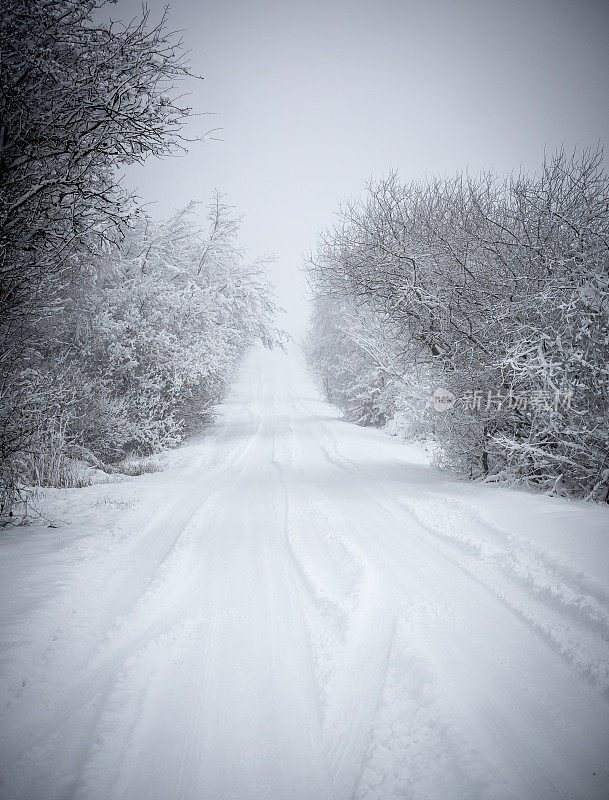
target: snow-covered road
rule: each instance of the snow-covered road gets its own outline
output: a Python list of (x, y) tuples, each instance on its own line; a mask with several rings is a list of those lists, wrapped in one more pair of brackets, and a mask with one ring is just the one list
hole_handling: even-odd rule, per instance
[(606, 798), (609, 794), (609, 654), (608, 510), (454, 481), (426, 466), (413, 450), (384, 434), (343, 423), (331, 407), (319, 401), (297, 355), (254, 351), (212, 429), (202, 440), (167, 456), (167, 471), (124, 482), (48, 494), (57, 527), (15, 530), (0, 537), (2, 623), (0, 627), (0, 796), (5, 800), (225, 800), (361, 800), (483, 798)]

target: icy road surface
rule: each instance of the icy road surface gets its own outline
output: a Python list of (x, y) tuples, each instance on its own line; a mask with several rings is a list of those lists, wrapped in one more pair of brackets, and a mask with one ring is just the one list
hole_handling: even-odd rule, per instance
[(0, 730), (1, 800), (229, 800), (348, 800), (515, 798), (605, 798), (609, 796), (609, 595), (607, 576), (609, 521), (607, 509), (457, 482), (431, 469), (394, 438), (341, 422), (332, 407), (320, 402), (296, 354), (253, 352), (207, 437), (166, 457), (166, 471), (118, 483), (48, 492), (45, 501), (54, 524), (3, 532), (0, 538)]

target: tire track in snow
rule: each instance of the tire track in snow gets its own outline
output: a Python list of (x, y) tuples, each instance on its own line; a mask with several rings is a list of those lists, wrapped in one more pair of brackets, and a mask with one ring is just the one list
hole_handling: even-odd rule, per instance
[[(609, 699), (609, 598), (606, 592), (587, 576), (553, 558), (542, 550), (477, 518), (472, 510), (463, 503), (437, 495), (426, 501), (403, 498), (398, 500), (377, 480), (365, 481), (365, 473), (340, 455), (335, 437), (325, 425), (333, 452), (326, 446), (322, 447), (329, 462), (346, 473), (358, 475), (366, 492), (366, 487), (374, 486), (374, 501), (384, 498), (383, 507), (399, 521), (399, 509), (404, 509), (430, 537), (428, 541), (436, 550), (487, 589), (513, 613), (546, 641), (566, 662)], [(450, 544), (451, 550), (436, 547), (438, 541)], [(473, 539), (470, 532), (475, 526), (480, 535)]]
[[(337, 798), (344, 800), (352, 797), (361, 773), (375, 718), (380, 702), (393, 634), (395, 616), (387, 590), (387, 572), (382, 558), (366, 556), (357, 545), (352, 534), (338, 514), (329, 495), (318, 493), (316, 501), (326, 519), (326, 527), (332, 529), (334, 539), (340, 542), (351, 559), (357, 564), (360, 574), (350, 593), (341, 600), (324, 590), (324, 582), (318, 579), (328, 571), (318, 562), (300, 560), (306, 551), (292, 543), (291, 548), (299, 573), (305, 575), (309, 591), (323, 610), (324, 605), (339, 609), (345, 625), (344, 636), (334, 642), (334, 652), (324, 688), (323, 743), (329, 771)], [(321, 545), (325, 558), (330, 555), (323, 543), (324, 537), (314, 519), (309, 514), (304, 518), (314, 524), (306, 528), (309, 539)], [(299, 481), (295, 478), (292, 492), (302, 494), (302, 473)], [(292, 401), (293, 415), (298, 418), (303, 416)], [(286, 477), (282, 476), (286, 496), (290, 497)], [(305, 470), (301, 452), (301, 469)], [(279, 469), (281, 460), (275, 459)], [(310, 439), (304, 443), (310, 446)]]
[[(96, 695), (109, 696), (114, 676), (119, 674), (125, 662), (146, 647), (147, 643), (163, 635), (179, 621), (196, 589), (201, 565), (190, 549), (200, 538), (203, 517), (216, 533), (224, 511), (221, 506), (223, 495), (215, 491), (201, 502), (191, 488), (186, 495), (189, 500), (189, 515), (165, 548), (146, 587), (126, 613), (117, 620), (115, 627), (107, 630), (105, 640), (92, 653), (88, 653), (82, 674), (74, 680), (73, 665), (63, 653), (54, 678), (47, 665), (42, 691), (51, 683), (56, 701), (38, 699), (22, 692), (18, 702), (9, 703), (2, 716), (3, 723), (13, 729), (26, 728), (1, 750), (0, 763), (14, 764), (22, 752), (36, 746), (53, 732), (69, 722), (70, 718)], [(227, 491), (238, 482), (257, 443), (262, 422), (258, 420), (254, 431), (247, 437), (245, 447), (231, 450), (228, 459), (238, 471)], [(33, 726), (28, 722), (34, 715), (21, 709), (28, 700), (36, 705), (38, 721)], [(218, 467), (221, 485), (228, 468), (226, 459), (221, 459), (222, 468)], [(146, 532), (151, 538), (160, 527), (158, 521)], [(173, 511), (165, 511), (161, 517), (162, 521), (173, 515)], [(49, 708), (40, 719), (42, 706)], [(182, 502), (180, 498), (172, 507)]]
[(394, 614), (383, 591), (387, 573), (382, 563), (367, 566), (358, 608), (349, 626), (345, 655), (330, 680), (323, 732), (324, 747), (337, 798), (347, 800), (352, 797), (360, 777), (366, 752), (371, 736), (374, 722), (380, 703), (394, 630)]
[[(512, 593), (507, 596), (498, 592), (496, 586), (464, 568), (462, 551), (453, 552), (440, 545), (427, 529), (424, 519), (420, 519), (411, 513), (376, 479), (370, 479), (365, 470), (356, 467), (332, 450), (337, 450), (335, 437), (327, 432), (327, 424), (323, 423), (324, 433), (314, 427), (311, 431), (329, 463), (344, 476), (345, 488), (350, 484), (351, 494), (370, 510), (376, 508), (378, 528), (383, 531), (378, 542), (392, 568), (392, 577), (408, 591), (403, 579), (410, 574), (416, 586), (417, 577), (407, 565), (405, 556), (415, 564), (420, 563), (422, 576), (436, 565), (442, 575), (445, 571), (448, 585), (455, 579), (449, 577), (456, 568), (463, 577), (474, 581), (477, 586), (500, 603), (503, 609), (522, 623), (542, 641), (547, 641), (538, 629), (530, 626), (531, 621), (522, 617), (511, 603)], [(488, 704), (485, 711), (480, 701), (476, 699), (476, 710), (468, 724), (474, 736), (481, 726), (494, 731), (492, 735), (500, 741), (513, 742), (511, 759), (522, 766), (522, 776), (511, 774), (507, 764), (503, 767), (503, 777), (514, 784), (511, 788), (500, 789), (501, 780), (495, 776), (495, 790), (484, 777), (484, 762), (488, 757), (497, 760), (497, 752), (479, 753), (479, 766), (470, 771), (472, 783), (463, 796), (474, 796), (474, 786), (483, 787), (483, 796), (526, 796), (544, 796), (585, 797), (587, 792), (592, 792), (591, 796), (598, 796), (590, 784), (586, 790), (574, 791), (573, 786), (564, 793), (560, 782), (546, 782), (538, 767), (550, 758), (546, 745), (542, 739), (537, 747), (537, 762), (533, 761), (520, 744), (517, 733), (509, 733), (513, 725), (513, 710), (506, 708), (498, 711)], [(475, 659), (475, 650), (484, 653), (481, 641), (476, 638), (470, 658)], [(561, 763), (564, 785), (572, 785)], [(579, 757), (582, 761), (591, 756), (592, 764), (595, 757), (581, 752)], [(473, 659), (471, 663), (479, 674), (479, 667)], [(449, 639), (441, 642), (443, 648), (449, 643)], [(419, 586), (414, 596), (423, 588)], [(558, 762), (553, 767), (558, 772)], [(561, 680), (567, 679), (563, 672)], [(463, 711), (468, 708), (461, 703)], [(568, 659), (569, 667), (574, 663)], [(568, 690), (573, 694), (574, 687)], [(517, 634), (522, 637), (522, 631)]]
[[(490, 528), (485, 527), (481, 541), (463, 534), (450, 532), (453, 525), (446, 521), (452, 506), (441, 500), (444, 506), (442, 517), (438, 519), (436, 498), (435, 519), (428, 504), (404, 500), (400, 504), (406, 507), (423, 530), (436, 539), (440, 552), (448, 556), (461, 569), (490, 591), (507, 608), (552, 646), (555, 651), (605, 697), (609, 700), (609, 621), (597, 598), (582, 593), (578, 587), (571, 586), (562, 579), (560, 570), (554, 570), (552, 560), (539, 555), (533, 547), (520, 547), (514, 542), (510, 542), (510, 549), (504, 549), (491, 545)], [(464, 522), (461, 511), (460, 526)]]

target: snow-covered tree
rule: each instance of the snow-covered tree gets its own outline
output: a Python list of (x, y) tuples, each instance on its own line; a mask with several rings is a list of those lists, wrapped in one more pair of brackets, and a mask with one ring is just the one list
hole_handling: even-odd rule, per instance
[[(343, 206), (339, 223), (323, 237), (308, 267), (319, 310), (313, 318), (312, 342), (330, 321), (346, 341), (360, 329), (349, 309), (354, 304), (376, 318), (378, 329), (374, 337), (377, 344), (388, 338), (396, 342), (392, 361), (399, 376), (389, 376), (394, 408), (414, 409), (441, 463), (472, 477), (518, 480), (543, 489), (605, 499), (609, 489), (607, 416), (609, 411), (608, 378), (609, 183), (599, 151), (587, 151), (568, 157), (562, 151), (545, 159), (541, 173), (500, 179), (490, 174), (402, 185), (395, 174), (370, 185), (365, 200)], [(344, 368), (336, 372), (312, 350), (310, 360), (338, 397), (353, 386)], [(434, 386), (450, 391), (458, 400), (445, 414), (435, 413), (430, 401)], [(424, 411), (412, 399), (414, 386), (429, 393)], [(369, 392), (376, 391), (376, 381), (363, 373)], [(333, 298), (332, 306), (323, 304), (323, 298)]]
[[(101, 466), (133, 454), (146, 455), (179, 443), (186, 434), (200, 427), (224, 393), (240, 359), (257, 338), (268, 346), (280, 343), (281, 336), (274, 326), (275, 306), (261, 263), (247, 264), (236, 246), (238, 221), (218, 196), (208, 208), (207, 225), (199, 218), (197, 205), (193, 204), (164, 223), (141, 217), (127, 231), (121, 246), (110, 246), (81, 266), (79, 286), (73, 286), (60, 316), (48, 327), (46, 344), (40, 345), (41, 361), (36, 380), (42, 385), (53, 383), (58, 401), (43, 417), (38, 414), (35, 457), (23, 455), (21, 472), (31, 480), (42, 474), (59, 474), (58, 463), (68, 469), (72, 459), (79, 458)], [(55, 462), (52, 470), (49, 466), (49, 454)]]
[(127, 25), (100, 21), (103, 0), (0, 0), (0, 119), (0, 513), (8, 513), (16, 491), (26, 483), (60, 483), (73, 456), (100, 462), (118, 459), (131, 452), (148, 453), (177, 442), (205, 416), (224, 391), (236, 363), (256, 337), (268, 345), (278, 340), (272, 322), (275, 307), (264, 274), (264, 263), (246, 265), (237, 248), (238, 220), (218, 196), (213, 201), (205, 224), (191, 206), (164, 224), (147, 218), (120, 186), (118, 167), (183, 148), (182, 125), (189, 112), (178, 99), (175, 83), (189, 74), (180, 40), (167, 32), (165, 16), (158, 25), (150, 25), (147, 11)]

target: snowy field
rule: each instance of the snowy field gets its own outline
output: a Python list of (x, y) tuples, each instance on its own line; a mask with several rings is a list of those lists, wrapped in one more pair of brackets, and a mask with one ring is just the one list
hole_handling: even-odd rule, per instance
[(0, 540), (0, 795), (3, 800), (258, 800), (394, 800), (607, 798), (609, 791), (609, 515), (606, 508), (456, 481), (428, 467), (420, 453), (379, 432), (346, 424), (318, 397), (296, 354), (253, 352), (208, 436), (163, 457), (164, 471), (82, 489), (48, 491), (41, 502), (49, 521), (39, 526), (3, 531)]

